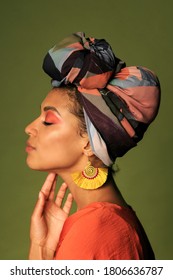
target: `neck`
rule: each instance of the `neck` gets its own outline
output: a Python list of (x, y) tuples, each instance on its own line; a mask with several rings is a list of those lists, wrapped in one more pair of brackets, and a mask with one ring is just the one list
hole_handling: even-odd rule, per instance
[(70, 174), (64, 173), (58, 173), (59, 175), (63, 180), (63, 181), (67, 183), (69, 189), (73, 196), (75, 202), (76, 202), (78, 211), (80, 209), (81, 209), (94, 202), (105, 202), (114, 203), (124, 207), (128, 207), (127, 203), (125, 201), (116, 185), (112, 175), (108, 175), (108, 179), (104, 185), (98, 188), (93, 190), (83, 189), (79, 187), (74, 183)]

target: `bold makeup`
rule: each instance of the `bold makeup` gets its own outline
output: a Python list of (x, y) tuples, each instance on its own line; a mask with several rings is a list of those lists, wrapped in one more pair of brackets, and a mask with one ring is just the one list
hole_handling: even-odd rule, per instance
[(56, 124), (60, 122), (61, 121), (60, 117), (59, 117), (54, 113), (50, 111), (47, 111), (45, 117), (45, 122), (47, 123)]

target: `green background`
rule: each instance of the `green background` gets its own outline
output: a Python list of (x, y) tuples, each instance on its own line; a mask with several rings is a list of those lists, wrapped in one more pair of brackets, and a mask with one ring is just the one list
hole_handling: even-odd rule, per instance
[(98, 38), (105, 38), (111, 45), (117, 56), (126, 61), (127, 65), (142, 65), (155, 71), (160, 79), (162, 90), (162, 101), (159, 115), (147, 132), (142, 142), (125, 156), (117, 161), (120, 171), (116, 176), (116, 180), (120, 189), (127, 200), (136, 211), (143, 224), (151, 242), (157, 259), (173, 259), (173, 224), (172, 205), (173, 192), (172, 179), (173, 175), (172, 166), (173, 121), (172, 64), (173, 40), (172, 31), (173, 21), (172, 12), (173, 6), (172, 1), (150, 0), (126, 0), (122, 1), (110, 0), (105, 1), (99, 0), (78, 1), (42, 0), (1, 0), (0, 5), (0, 96), (0, 142), (0, 167), (1, 171), (0, 182), (0, 259), (27, 259), (29, 242), (29, 228), (30, 218), (38, 193), (46, 174), (29, 170), (25, 163), (25, 143), (27, 138), (24, 133), (24, 127), (39, 114), (40, 103), (50, 88), (49, 78), (43, 72), (41, 68), (43, 57), (49, 48), (65, 36), (77, 31), (84, 31), (86, 35)]

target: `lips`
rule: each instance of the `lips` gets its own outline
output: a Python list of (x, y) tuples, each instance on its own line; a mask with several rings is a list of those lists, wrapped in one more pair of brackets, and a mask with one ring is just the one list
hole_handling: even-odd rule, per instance
[(26, 150), (25, 148), (26, 152), (30, 152), (36, 149), (34, 148), (36, 147), (32, 146), (28, 141), (26, 144)]

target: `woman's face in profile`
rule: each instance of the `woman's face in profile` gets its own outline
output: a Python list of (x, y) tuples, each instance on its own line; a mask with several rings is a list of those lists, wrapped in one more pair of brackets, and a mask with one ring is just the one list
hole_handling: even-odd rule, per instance
[(29, 137), (27, 143), (26, 152), (28, 153), (27, 158), (27, 164), (31, 169), (47, 171), (55, 171), (59, 169), (66, 169), (77, 170), (77, 166), (79, 162), (83, 155), (83, 150), (86, 145), (88, 141), (87, 137), (81, 137), (79, 131), (79, 120), (69, 111), (68, 107), (71, 101), (66, 93), (60, 89), (54, 89), (49, 92), (47, 96), (44, 100), (41, 106), (41, 112), (40, 116), (27, 126), (25, 130)]

